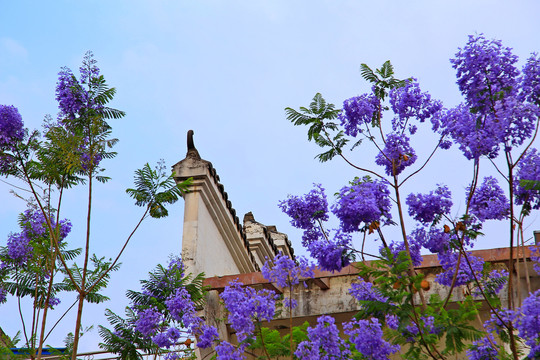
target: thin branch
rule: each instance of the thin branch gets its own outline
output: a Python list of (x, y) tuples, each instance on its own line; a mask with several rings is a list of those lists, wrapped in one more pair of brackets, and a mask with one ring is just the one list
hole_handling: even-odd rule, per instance
[(421, 171), (427, 164), (434, 155), (442, 141), (444, 137), (443, 135), (436, 146), (424, 163), (421, 167), (412, 173), (410, 174), (403, 180), (401, 182), (398, 186), (400, 186), (404, 184), (407, 180)]
[(128, 237), (120, 251), (117, 256), (113, 262), (105, 272), (87, 289), (87, 293), (90, 293), (94, 288), (114, 267), (117, 263), (123, 252), (127, 246), (132, 237), (139, 227), (145, 218), (150, 209), (148, 207), (145, 212), (137, 224)]

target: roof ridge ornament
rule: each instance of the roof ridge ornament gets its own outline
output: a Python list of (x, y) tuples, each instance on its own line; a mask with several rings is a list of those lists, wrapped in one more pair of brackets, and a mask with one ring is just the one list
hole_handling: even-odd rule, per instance
[(201, 158), (196, 148), (195, 147), (193, 139), (194, 131), (190, 129), (187, 133), (187, 151), (186, 158), (191, 158), (200, 160)]

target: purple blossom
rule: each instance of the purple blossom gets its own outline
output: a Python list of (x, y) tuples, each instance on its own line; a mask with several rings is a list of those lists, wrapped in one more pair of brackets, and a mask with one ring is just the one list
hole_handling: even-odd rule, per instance
[(165, 304), (170, 313), (172, 318), (177, 321), (181, 323), (186, 327), (192, 330), (199, 325), (200, 318), (197, 317), (196, 314), (195, 304), (193, 302), (189, 293), (185, 287), (181, 287), (168, 299), (165, 302)]
[(461, 92), (465, 97), (470, 108), (472, 108), (481, 113), (485, 113), (490, 112), (498, 98), (512, 96), (516, 94), (517, 90), (519, 71), (514, 65), (518, 60), (517, 56), (512, 54), (511, 48), (503, 47), (501, 40), (487, 40), (482, 34), (477, 36), (469, 35), (469, 41), (463, 49), (460, 48), (455, 59), (450, 60), (457, 72), (457, 83)]
[(376, 164), (385, 167), (386, 174), (390, 176), (398, 175), (407, 167), (411, 165), (416, 161), (417, 157), (413, 148), (409, 144), (409, 139), (405, 134), (397, 133), (391, 133), (386, 136), (385, 143), (385, 148), (377, 155), (375, 160)]
[(393, 330), (397, 330), (399, 326), (399, 319), (396, 315), (392, 314), (386, 314), (385, 317), (385, 321), (388, 328)]
[(443, 230), (432, 226), (427, 233), (424, 228), (417, 228), (409, 235), (410, 243), (418, 244), (429, 250), (430, 252), (435, 253), (443, 252), (449, 249), (450, 235)]
[(168, 270), (171, 271), (178, 271), (179, 273), (178, 277), (183, 277), (184, 275), (184, 265), (182, 260), (181, 257), (177, 256), (172, 256), (169, 263)]
[(498, 156), (501, 134), (504, 130), (504, 126), (501, 122), (493, 121), (493, 117), (488, 117), (483, 121), (470, 112), (469, 108), (465, 104), (461, 104), (456, 107), (441, 112), (436, 119), (432, 120), (434, 123), (434, 129), (441, 128), (440, 131), (443, 136), (449, 135), (459, 146), (465, 157), (470, 160), (484, 156), (493, 159)]
[(358, 133), (362, 133), (362, 126), (372, 122), (376, 113), (379, 109), (380, 103), (379, 99), (373, 94), (365, 94), (345, 100), (343, 104), (343, 109), (338, 116), (341, 121), (341, 125), (345, 128), (345, 133), (350, 136), (356, 137)]
[(4, 288), (0, 287), (0, 304), (2, 304), (6, 302), (7, 300), (7, 292)]
[(416, 79), (410, 79), (404, 86), (391, 89), (389, 93), (389, 99), (391, 107), (396, 116), (392, 121), (392, 127), (394, 132), (402, 132), (408, 123), (410, 135), (416, 133), (416, 127), (408, 121), (414, 118), (422, 122), (429, 118), (442, 109), (442, 102), (432, 100), (430, 95), (425, 92), (421, 92), (419, 85)]
[(137, 320), (135, 322), (135, 329), (145, 336), (149, 336), (155, 332), (163, 318), (162, 314), (152, 308), (148, 308), (139, 312)]
[(368, 320), (355, 320), (344, 324), (345, 334), (350, 336), (350, 340), (355, 346), (357, 351), (359, 351), (365, 358), (375, 360), (387, 360), (391, 354), (398, 352), (400, 349), (400, 345), (393, 345), (385, 340), (381, 326), (377, 318), (373, 318)]
[(533, 53), (525, 65), (522, 72), (522, 86), (521, 91), (520, 98), (526, 101), (540, 105), (540, 59), (537, 53)]
[(164, 359), (167, 360), (183, 360), (184, 358), (184, 357), (180, 355), (176, 352), (169, 352), (164, 355)]
[(499, 40), (487, 40), (481, 35), (476, 37), (471, 36), (467, 45), (456, 54), (456, 59), (452, 59), (453, 67), (457, 69), (458, 85), (466, 100), (466, 104), (442, 113), (435, 120), (434, 128), (442, 127), (442, 135), (450, 135), (458, 145), (468, 159), (476, 159), (483, 155), (492, 159), (497, 157), (500, 146), (504, 144), (504, 151), (508, 152), (515, 146), (519, 146), (532, 135), (539, 110), (537, 106), (524, 102), (518, 93), (518, 84), (519, 72), (514, 65), (517, 61), (517, 57), (511, 53), (511, 49), (503, 47)]
[[(419, 266), (422, 262), (423, 258), (420, 251), (421, 251), (422, 244), (410, 240), (409, 244), (409, 248), (411, 259), (413, 266)], [(406, 252), (405, 242), (396, 242), (392, 241), (389, 246), (389, 248), (392, 253), (394, 260), (398, 258), (400, 252)], [(381, 246), (380, 250), (381, 254), (384, 248), (385, 247)]]
[(269, 321), (273, 319), (275, 311), (275, 294), (269, 291), (264, 289), (257, 291), (249, 287), (241, 288), (241, 282), (233, 281), (225, 289), (220, 296), (224, 300), (225, 306), (229, 312), (228, 321), (235, 330), (239, 343), (252, 337), (255, 329), (253, 322), (255, 319), (260, 321), (264, 320)]
[[(470, 282), (474, 281), (473, 271), (477, 279), (480, 279), (483, 268), (484, 260), (481, 258), (473, 256), (468, 253), (467, 257), (471, 265), (470, 268), (464, 256), (462, 256), (457, 272), (455, 285), (457, 286), (464, 285)], [(443, 272), (437, 275), (435, 280), (442, 285), (451, 286), (453, 277), (456, 271), (457, 262), (459, 257), (459, 253), (448, 251), (446, 252), (442, 252), (438, 254), (438, 258), (443, 270)]]
[(279, 202), (279, 206), (281, 210), (291, 217), (291, 223), (294, 227), (306, 230), (314, 227), (317, 221), (324, 221), (328, 220), (328, 205), (326, 196), (324, 190), (320, 184), (314, 184), (314, 189), (302, 197), (289, 195), (287, 199)]
[(152, 341), (156, 344), (161, 348), (165, 347), (166, 348), (168, 349), (173, 344), (170, 339), (167, 333), (159, 333), (152, 337)]
[[(503, 288), (507, 281), (509, 275), (508, 271), (503, 269), (501, 270), (493, 270), (488, 274), (481, 279), (479, 279), (481, 283), (482, 289), (484, 293), (495, 295), (499, 293)], [(482, 296), (482, 292), (478, 288), (474, 288), (473, 295), (478, 296)]]
[(56, 87), (56, 96), (62, 116), (74, 117), (84, 106), (84, 91), (70, 69), (64, 66), (58, 74), (59, 75)]
[(336, 326), (334, 317), (323, 315), (317, 319), (317, 324), (314, 328), (310, 327), (307, 329), (308, 333), (308, 340), (302, 341), (298, 346), (294, 354), (301, 360), (317, 360), (342, 359), (344, 360), (349, 359), (350, 352), (349, 347), (339, 335), (339, 331)]
[(516, 325), (516, 329), (519, 330), (519, 334), (525, 341), (526, 345), (531, 348), (528, 357), (536, 359), (540, 354), (540, 290), (538, 290), (531, 294), (524, 300), (520, 309), (521, 313), (518, 321)]
[(198, 339), (197, 346), (200, 348), (209, 348), (212, 344), (213, 342), (219, 338), (219, 335), (217, 330), (215, 327), (206, 325), (207, 324), (203, 324), (200, 329), (201, 334)]
[(329, 271), (339, 271), (350, 263), (352, 259), (349, 249), (351, 248), (352, 238), (349, 234), (339, 231), (332, 237), (327, 233), (328, 239), (325, 236), (307, 244), (307, 247), (312, 257), (316, 259), (319, 266), (322, 270)]
[(241, 360), (245, 359), (243, 353), (243, 349), (241, 348), (236, 349), (232, 344), (226, 341), (221, 341), (220, 344), (215, 347), (217, 354), (217, 360)]
[(516, 311), (509, 309), (500, 309), (496, 310), (497, 316), (492, 309), (491, 314), (491, 318), (484, 322), (484, 326), (486, 330), (500, 334), (501, 328), (506, 330), (506, 326), (511, 323), (515, 322), (519, 315), (518, 311)]
[(173, 327), (170, 327), (167, 331), (166, 333), (169, 338), (170, 338), (172, 342), (176, 342), (180, 337), (181, 336), (180, 332), (177, 328)]
[(427, 333), (432, 334), (437, 334), (441, 332), (441, 330), (439, 327), (435, 326), (435, 318), (432, 316), (422, 316), (420, 319), (422, 323), (424, 329)]
[(497, 348), (495, 348), (493, 344), (496, 344), (495, 340), (492, 334), (488, 334), (487, 336), (479, 340), (472, 342), (472, 346), (467, 350), (467, 354), (470, 360), (494, 360), (498, 359), (498, 353)]
[(267, 259), (262, 269), (262, 274), (264, 278), (272, 282), (276, 282), (279, 287), (286, 287), (299, 284), (301, 278), (313, 278), (315, 265), (309, 263), (307, 259), (300, 257), (297, 259), (299, 263), (298, 265), (292, 259), (280, 252), (271, 262)]
[(540, 246), (534, 246), (532, 247), (531, 248), (531, 259), (533, 263), (533, 267), (536, 272), (536, 273), (540, 275)]
[(53, 308), (61, 303), (60, 299), (52, 296), (49, 299), (48, 303), (50, 308)]
[(17, 108), (13, 106), (5, 105), (0, 105), (0, 150), (12, 150), (17, 142), (21, 141), (24, 137), (24, 133), (23, 124), (22, 118)]
[(361, 179), (356, 179), (351, 182), (351, 186), (344, 187), (340, 190), (336, 204), (332, 206), (332, 211), (340, 220), (342, 232), (352, 232), (361, 230), (362, 223), (366, 226), (375, 221), (379, 221), (387, 224), (391, 224), (391, 216), (390, 212), (391, 208), (390, 193), (385, 182), (377, 180), (372, 180), (368, 177)]
[(80, 69), (80, 79), (78, 80), (70, 69), (66, 67), (61, 68), (56, 86), (56, 99), (58, 102), (60, 111), (59, 118), (62, 121), (75, 119), (83, 113), (89, 110), (102, 110), (104, 105), (95, 100), (95, 96), (100, 90), (99, 78), (99, 69), (96, 65), (97, 61), (93, 57), (92, 52), (87, 52), (84, 57)]
[(537, 149), (531, 148), (526, 154), (523, 159), (519, 162), (518, 169), (514, 183), (515, 204), (519, 205), (528, 204), (534, 209), (540, 209), (540, 190), (533, 190), (535, 189), (528, 190), (520, 184), (520, 180), (540, 181), (540, 153), (537, 152)]
[(428, 224), (433, 222), (437, 216), (448, 214), (450, 212), (452, 204), (451, 193), (447, 186), (438, 185), (437, 189), (427, 194), (409, 194), (406, 199), (406, 203), (409, 207), (408, 213), (416, 220), (424, 224)]
[[(471, 200), (470, 207), (470, 212), (478, 218), (482, 222), (493, 219), (494, 220), (502, 220), (508, 215), (509, 209), (509, 202), (498, 182), (494, 177), (489, 176), (484, 178), (483, 182), (475, 191)], [(467, 190), (467, 199), (470, 194), (470, 186)]]
[(30, 240), (24, 233), (17, 233), (9, 235), (7, 243), (8, 253), (9, 258), (19, 265), (22, 265), (28, 261), (32, 256), (33, 247), (30, 244), (29, 246)]
[(364, 281), (363, 279), (359, 277), (360, 283), (351, 283), (351, 288), (350, 286), (349, 292), (356, 300), (361, 301), (377, 301), (385, 303), (388, 301), (388, 298), (382, 295), (377, 289), (373, 287), (373, 283)]
[[(49, 242), (49, 232), (47, 222), (44, 215), (40, 210), (29, 209), (22, 213), (20, 223), (21, 229), (21, 233), (13, 233), (9, 235), (7, 243), (8, 253), (8, 257), (19, 266), (25, 264), (28, 260), (32, 258), (32, 252), (34, 248), (32, 243), (39, 243), (45, 241)], [(65, 219), (60, 221), (59, 228), (59, 243), (68, 235), (71, 230), (71, 224), (69, 220)], [(55, 218), (51, 214), (50, 219), (52, 227), (56, 228)]]

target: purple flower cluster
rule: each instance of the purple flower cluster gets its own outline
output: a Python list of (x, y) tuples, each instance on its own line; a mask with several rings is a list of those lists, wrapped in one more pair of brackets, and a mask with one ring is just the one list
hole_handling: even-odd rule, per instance
[(156, 310), (152, 308), (148, 308), (139, 312), (137, 320), (135, 322), (135, 329), (145, 336), (150, 336), (156, 332), (163, 318), (162, 314)]
[(220, 344), (215, 347), (217, 354), (217, 360), (242, 360), (246, 358), (243, 353), (245, 346), (240, 345), (239, 348), (235, 348), (232, 344), (226, 341), (221, 341)]
[(538, 290), (531, 294), (524, 300), (520, 309), (520, 316), (515, 328), (519, 330), (519, 334), (525, 341), (526, 345), (530, 347), (530, 352), (528, 355), (529, 358), (537, 359), (540, 355), (540, 290)]
[(322, 315), (317, 320), (317, 326), (308, 328), (308, 340), (302, 341), (298, 346), (295, 352), (296, 357), (301, 360), (328, 360), (333, 359), (338, 360), (342, 359), (343, 360), (349, 359), (350, 353), (349, 347), (339, 335), (339, 331), (335, 324), (335, 320), (332, 316)]
[(494, 360), (498, 359), (498, 353), (497, 348), (494, 347), (494, 344), (496, 344), (495, 340), (492, 334), (488, 334), (487, 336), (479, 340), (472, 342), (472, 346), (467, 350), (467, 354), (470, 360)]
[(409, 239), (411, 243), (420, 245), (428, 250), (433, 253), (437, 253), (446, 251), (449, 249), (450, 235), (443, 230), (432, 226), (427, 233), (424, 228), (418, 228), (412, 231), (413, 232), (409, 235)]
[(341, 125), (344, 127), (346, 135), (356, 137), (358, 133), (362, 133), (362, 126), (371, 123), (380, 106), (380, 101), (374, 94), (364, 94), (362, 95), (345, 100), (343, 104), (343, 109), (338, 116), (341, 121)]
[(350, 263), (352, 259), (349, 250), (351, 248), (352, 238), (350, 234), (337, 231), (333, 237), (324, 238), (320, 238), (307, 244), (307, 247), (312, 257), (316, 259), (319, 266), (322, 270), (329, 271), (339, 271)]
[[(49, 233), (47, 223), (44, 214), (39, 210), (27, 209), (21, 216), (20, 224), (22, 232), (10, 234), (7, 241), (8, 257), (16, 264), (20, 266), (25, 264), (32, 256), (33, 247), (32, 243), (49, 242)], [(68, 235), (71, 230), (71, 224), (69, 220), (65, 219), (60, 221), (59, 228), (59, 243)], [(53, 228), (57, 227), (53, 215), (50, 219)]]
[(396, 116), (392, 121), (392, 127), (395, 132), (402, 132), (409, 123), (409, 131), (412, 136), (416, 131), (416, 126), (410, 123), (409, 120), (415, 118), (421, 122), (424, 122), (442, 109), (442, 102), (432, 100), (430, 95), (425, 92), (421, 92), (419, 85), (415, 78), (407, 81), (405, 86), (391, 89), (389, 93), (389, 99), (391, 107)]
[(537, 53), (533, 53), (527, 62), (523, 69), (522, 74), (522, 86), (521, 91), (520, 98), (531, 103), (536, 104), (540, 106), (540, 59)]
[(400, 345), (393, 345), (385, 340), (381, 326), (377, 318), (373, 318), (369, 320), (355, 320), (344, 324), (345, 334), (350, 335), (350, 340), (355, 346), (357, 351), (359, 351), (366, 359), (381, 360), (387, 360), (391, 354), (398, 352), (400, 349)]
[(164, 301), (170, 314), (173, 319), (181, 323), (185, 327), (191, 330), (195, 329), (199, 325), (200, 319), (196, 315), (195, 305), (193, 302), (189, 293), (185, 287), (180, 287), (168, 300)]
[(50, 308), (53, 308), (61, 303), (61, 300), (58, 298), (54, 297), (50, 297), (48, 304)]
[(58, 102), (61, 115), (73, 117), (84, 107), (84, 96), (83, 91), (84, 91), (70, 69), (66, 67), (63, 67), (60, 72), (56, 86), (56, 99)]
[[(451, 136), (468, 159), (478, 159), (481, 155), (492, 159), (498, 156), (500, 146), (504, 144), (504, 151), (508, 152), (515, 146), (519, 146), (532, 135), (539, 111), (538, 106), (524, 101), (525, 94), (518, 94), (520, 83), (519, 71), (514, 65), (518, 58), (511, 53), (511, 49), (503, 47), (499, 40), (487, 40), (481, 35), (476, 37), (471, 36), (467, 45), (456, 54), (456, 58), (452, 60), (453, 66), (457, 69), (458, 85), (466, 100), (466, 105), (462, 105), (442, 113), (434, 121), (434, 129), (442, 128), (442, 134)], [(539, 78), (532, 65), (527, 78), (531, 84)]]
[[(100, 86), (94, 81), (99, 78), (99, 69), (96, 65), (97, 61), (93, 57), (92, 52), (86, 52), (82, 65), (80, 68), (80, 80), (78, 80), (69, 68), (63, 67), (60, 72), (56, 86), (56, 99), (58, 102), (60, 111), (59, 118), (75, 119), (82, 111), (86, 111), (90, 109), (97, 110), (102, 109), (103, 105), (97, 102), (95, 98), (96, 86)], [(86, 83), (88, 86), (88, 90), (83, 87)]]
[[(509, 274), (506, 270), (502, 269), (503, 270), (493, 270), (481, 279), (479, 279), (481, 283), (482, 289), (484, 293), (495, 295), (499, 293), (503, 288), (507, 281)], [(479, 288), (475, 288), (472, 295), (479, 296), (483, 296)]]
[(424, 224), (428, 224), (433, 222), (437, 216), (449, 214), (452, 204), (451, 193), (447, 186), (442, 186), (438, 185), (437, 189), (427, 194), (409, 194), (406, 199), (406, 203), (409, 207), (408, 213), (416, 220)]
[(360, 282), (358, 283), (352, 283), (349, 292), (356, 300), (361, 301), (377, 301), (385, 303), (388, 301), (388, 298), (384, 296), (375, 288), (373, 288), (373, 283), (364, 281), (362, 278), (359, 278)]
[(289, 195), (287, 199), (279, 202), (279, 206), (283, 212), (290, 216), (292, 225), (297, 228), (307, 230), (314, 227), (316, 221), (324, 221), (328, 220), (328, 205), (326, 196), (324, 190), (320, 184), (314, 184), (314, 189), (302, 197)]
[[(502, 220), (509, 214), (509, 201), (505, 195), (503, 190), (499, 185), (497, 179), (490, 176), (484, 178), (483, 182), (475, 191), (471, 200), (470, 207), (470, 212), (478, 218), (482, 222), (493, 219), (494, 220)], [(470, 194), (470, 186), (467, 190), (467, 199)]]
[(6, 302), (7, 300), (7, 292), (4, 288), (0, 287), (0, 304), (2, 304)]
[(490, 318), (484, 322), (484, 328), (490, 332), (494, 332), (500, 334), (501, 330), (506, 328), (507, 324), (514, 323), (518, 318), (519, 314), (519, 310), (503, 309), (496, 310), (492, 310)]
[(536, 272), (536, 273), (540, 275), (540, 246), (535, 246), (531, 248), (531, 259), (533, 262), (533, 267)]
[(534, 209), (540, 209), (540, 190), (533, 190), (535, 189), (528, 190), (523, 186), (519, 185), (521, 180), (540, 181), (540, 155), (534, 147), (528, 151), (524, 157), (519, 163), (514, 184), (515, 203), (518, 205), (529, 204)]
[[(422, 262), (423, 258), (421, 254), (421, 250), (422, 244), (415, 241), (409, 241), (409, 248), (411, 259), (413, 266), (419, 266)], [(389, 246), (389, 248), (392, 253), (394, 260), (398, 258), (400, 252), (406, 252), (405, 242), (396, 242), (392, 241)], [(382, 245), (380, 248), (380, 252), (383, 253), (382, 251), (384, 248)]]
[(13, 106), (5, 105), (0, 105), (0, 150), (12, 150), (17, 142), (21, 141), (23, 139), (24, 135), (23, 123), (22, 118), (17, 108)]
[(7, 243), (8, 253), (9, 258), (15, 263), (19, 265), (25, 264), (32, 256), (33, 247), (29, 244), (31, 239), (22, 233), (13, 233), (9, 235)]
[(342, 231), (347, 232), (353, 232), (361, 230), (362, 223), (365, 227), (375, 221), (379, 221), (385, 224), (391, 224), (391, 206), (390, 193), (385, 182), (377, 180), (372, 180), (367, 177), (363, 179), (355, 179), (350, 186), (343, 187), (340, 191), (338, 195), (337, 203), (332, 206), (332, 212), (337, 216), (340, 221)]
[(482, 276), (481, 275), (483, 268), (484, 260), (481, 258), (473, 256), (469, 254), (467, 256), (471, 265), (471, 268), (463, 255), (458, 268), (457, 265), (459, 254), (455, 252), (448, 251), (446, 252), (442, 252), (438, 254), (438, 258), (443, 270), (443, 272), (437, 275), (435, 280), (442, 285), (451, 286), (454, 275), (457, 269), (456, 281), (455, 284), (457, 286), (464, 285), (474, 280), (473, 273), (479, 280)]
[(396, 315), (392, 314), (386, 314), (385, 317), (385, 321), (386, 325), (389, 329), (396, 330), (398, 329), (399, 325), (399, 319)]
[(286, 287), (298, 284), (302, 278), (313, 278), (315, 265), (308, 262), (308, 260), (302, 257), (297, 258), (298, 262), (298, 265), (290, 258), (280, 252), (271, 262), (267, 259), (262, 269), (262, 274), (264, 278), (272, 282), (276, 282), (278, 286)]
[(215, 340), (219, 338), (219, 335), (217, 330), (215, 327), (206, 325), (207, 324), (202, 324), (200, 328), (200, 333), (198, 343), (197, 341), (197, 346), (201, 348), (209, 348)]
[(512, 49), (503, 46), (500, 40), (487, 40), (483, 35), (473, 36), (471, 35), (468, 42), (464, 48), (459, 50), (456, 54), (456, 58), (450, 60), (457, 72), (457, 83), (461, 92), (465, 97), (470, 108), (475, 109), (477, 112), (484, 113), (490, 112), (498, 98), (510, 96), (516, 94), (517, 90), (519, 71), (514, 65), (518, 60), (517, 56), (512, 54)]
[(416, 160), (417, 156), (414, 150), (409, 143), (409, 139), (405, 134), (399, 133), (391, 133), (386, 136), (385, 143), (385, 148), (377, 155), (375, 160), (376, 164), (385, 167), (386, 174), (390, 176), (397, 176), (407, 167), (413, 164)]
[(252, 337), (255, 329), (253, 319), (270, 321), (273, 319), (275, 311), (275, 294), (269, 291), (264, 289), (257, 291), (249, 287), (242, 288), (242, 284), (237, 281), (233, 281), (226, 287), (220, 297), (224, 300), (225, 306), (229, 310), (228, 321), (235, 330), (239, 343)]

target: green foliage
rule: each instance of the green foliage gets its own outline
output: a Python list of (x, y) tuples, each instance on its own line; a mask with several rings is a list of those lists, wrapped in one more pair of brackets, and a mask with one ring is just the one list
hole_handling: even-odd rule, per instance
[(278, 330), (271, 330), (265, 327), (260, 327), (258, 336), (256, 338), (249, 348), (255, 350), (259, 349), (264, 351), (264, 355), (260, 355), (259, 359), (274, 359), (291, 356), (290, 349), (290, 338), (292, 332), (293, 346), (295, 350), (299, 343), (308, 339), (307, 330), (310, 324), (306, 321), (300, 326), (296, 326), (292, 328), (292, 331), (282, 336)]
[[(85, 270), (75, 263), (68, 269), (71, 274), (71, 278), (67, 276), (67, 271), (63, 269), (62, 270), (66, 275), (64, 281), (64, 285), (67, 290), (76, 291), (79, 289), (92, 289), (87, 291), (85, 297), (88, 302), (97, 304), (109, 300), (109, 298), (98, 293), (99, 290), (107, 287), (110, 277), (111, 272), (119, 270), (121, 264), (119, 263), (112, 266), (112, 259), (105, 261), (105, 257), (98, 258), (94, 253), (90, 259), (93, 268), (86, 268), (86, 276), (84, 277)], [(85, 278), (85, 284), (83, 284), (83, 278)]]
[(143, 360), (142, 352), (150, 353), (157, 351), (157, 346), (148, 338), (143, 337), (139, 332), (135, 331), (132, 325), (136, 319), (136, 315), (131, 308), (126, 307), (125, 312), (126, 317), (125, 319), (116, 314), (109, 309), (105, 311), (106, 318), (113, 327), (113, 331), (105, 327), (100, 325), (98, 330), (99, 334), (103, 340), (99, 345), (102, 349), (118, 355), (121, 360)]
[(166, 175), (164, 164), (162, 160), (153, 170), (147, 162), (142, 169), (135, 170), (135, 189), (130, 188), (125, 191), (136, 200), (136, 206), (146, 207), (151, 217), (158, 218), (166, 217), (169, 213), (165, 206), (167, 204), (173, 204), (187, 191), (188, 186), (191, 182), (191, 178), (177, 185), (172, 175)]
[[(153, 308), (165, 316), (165, 325), (175, 325), (175, 321), (171, 316), (165, 303), (179, 288), (185, 287), (196, 306), (202, 306), (205, 300), (206, 290), (203, 285), (204, 273), (193, 276), (189, 274), (185, 276), (182, 269), (177, 266), (170, 266), (166, 268), (159, 264), (154, 270), (150, 272), (147, 280), (141, 280), (142, 292), (127, 290), (126, 295), (131, 301), (132, 307), (126, 307), (124, 319), (107, 308), (106, 315), (109, 322), (113, 327), (114, 331), (99, 325), (99, 333), (103, 340), (99, 345), (102, 349), (118, 355), (120, 359), (131, 360), (140, 360), (143, 353), (162, 354), (167, 351), (159, 348), (150, 338), (142, 336), (135, 328), (137, 317), (136, 311), (141, 311), (148, 308)], [(185, 350), (188, 357), (192, 350), (188, 346)]]
[(395, 88), (404, 86), (410, 79), (402, 80), (394, 78), (394, 69), (392, 65), (388, 59), (380, 68), (374, 71), (366, 64), (362, 63), (360, 69), (361, 76), (367, 81), (373, 85), (373, 91), (376, 96), (382, 101), (384, 101), (387, 95), (389, 90)]
[(340, 111), (339, 109), (335, 109), (335, 105), (327, 102), (319, 92), (314, 97), (308, 108), (300, 107), (300, 112), (289, 107), (285, 109), (287, 119), (297, 126), (302, 125), (309, 126), (308, 133), (308, 140), (313, 141), (321, 147), (326, 148), (330, 147), (329, 150), (316, 156), (321, 162), (325, 162), (342, 153), (342, 149), (349, 140), (344, 138), (344, 134), (341, 130), (331, 137), (330, 133), (338, 130), (338, 124), (334, 121), (337, 117)]

